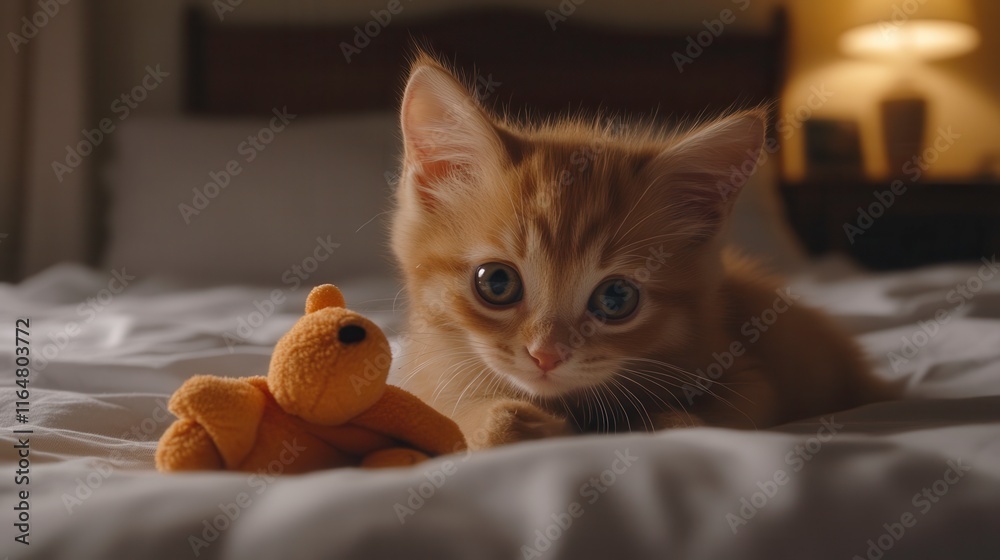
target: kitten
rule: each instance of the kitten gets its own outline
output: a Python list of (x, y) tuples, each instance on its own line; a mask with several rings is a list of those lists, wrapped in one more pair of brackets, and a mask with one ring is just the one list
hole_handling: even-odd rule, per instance
[(401, 267), (409, 302), (409, 324), (394, 380), (458, 422), (475, 448), (580, 432), (646, 430), (699, 425), (756, 428), (852, 407), (888, 395), (871, 375), (855, 342), (754, 264), (723, 249), (721, 237), (740, 185), (730, 183), (731, 167), (754, 166), (765, 138), (765, 110), (741, 111), (681, 134), (668, 135), (637, 126), (611, 133), (575, 120), (524, 127), (490, 116), (455, 76), (429, 56), (420, 54), (412, 66), (401, 107), (404, 159), (392, 226), (392, 248)]

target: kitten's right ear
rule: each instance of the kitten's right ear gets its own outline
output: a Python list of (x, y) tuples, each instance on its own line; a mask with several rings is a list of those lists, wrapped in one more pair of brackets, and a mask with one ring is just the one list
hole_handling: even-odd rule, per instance
[(718, 237), (731, 213), (737, 196), (749, 176), (754, 173), (764, 144), (768, 113), (763, 108), (741, 112), (715, 120), (687, 134), (678, 142), (656, 156), (648, 165), (651, 181), (663, 187), (662, 191), (667, 200), (665, 217), (676, 231), (683, 231), (695, 242)]
[(427, 55), (420, 55), (413, 65), (403, 97), (401, 112), (401, 126), (404, 143), (406, 172), (423, 203), (430, 204), (451, 194), (448, 190), (456, 186), (445, 180), (455, 175), (473, 176), (476, 167), (495, 165), (503, 148), (491, 120), (465, 87), (447, 70)]

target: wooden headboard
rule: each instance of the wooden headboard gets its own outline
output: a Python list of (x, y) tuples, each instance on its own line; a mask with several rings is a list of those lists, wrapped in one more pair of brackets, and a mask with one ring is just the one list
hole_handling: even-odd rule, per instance
[[(211, 14), (193, 8), (187, 15), (187, 111), (194, 114), (229, 115), (269, 114), (273, 108), (287, 106), (291, 112), (340, 114), (375, 110), (396, 111), (404, 83), (408, 58), (416, 45), (424, 45), (470, 76), (478, 76), (479, 93), (488, 106), (501, 106), (514, 114), (547, 115), (581, 111), (644, 115), (667, 121), (720, 113), (732, 107), (771, 102), (779, 98), (785, 80), (788, 28), (786, 12), (777, 8), (767, 29), (757, 34), (728, 29), (710, 40), (703, 25), (682, 31), (644, 30), (603, 25), (574, 16), (558, 23), (554, 31), (542, 11), (460, 11), (422, 19), (399, 14), (347, 60), (341, 43), (352, 45), (366, 21), (342, 25), (223, 25)], [(945, 247), (936, 252), (921, 245), (917, 250), (904, 249), (913, 243), (898, 238), (919, 221), (941, 236), (938, 211), (954, 201), (955, 188), (915, 187), (895, 212), (910, 220), (906, 228), (895, 227), (888, 217), (857, 243), (846, 245), (842, 225), (856, 219), (856, 207), (869, 205), (875, 184), (857, 186), (804, 184), (782, 186), (788, 218), (806, 246), (816, 255), (831, 249), (848, 252), (871, 267), (894, 268), (986, 254), (1000, 242), (1000, 223), (994, 210), (983, 218), (982, 209), (998, 209), (996, 189), (982, 188), (976, 203), (956, 214), (956, 222), (980, 228), (962, 238), (942, 237)], [(777, 116), (777, 103), (772, 103), (772, 125)], [(681, 72), (676, 61), (688, 56)]]
[(460, 12), (412, 21), (399, 14), (347, 60), (342, 45), (363, 45), (355, 25), (364, 30), (365, 23), (338, 25), (221, 24), (209, 14), (194, 8), (187, 15), (187, 110), (195, 114), (232, 115), (266, 114), (276, 107), (286, 106), (294, 113), (344, 113), (396, 109), (406, 75), (407, 61), (417, 44), (427, 47), (470, 76), (479, 76), (480, 94), (488, 105), (499, 104), (516, 113), (526, 109), (533, 115), (602, 110), (671, 119), (718, 113), (728, 108), (772, 101), (779, 95), (784, 73), (787, 29), (785, 11), (776, 10), (769, 30), (756, 35), (727, 29), (679, 70), (674, 53), (688, 57), (689, 39), (696, 41), (703, 26), (682, 33), (609, 27), (571, 17), (552, 28), (544, 13), (503, 10)]

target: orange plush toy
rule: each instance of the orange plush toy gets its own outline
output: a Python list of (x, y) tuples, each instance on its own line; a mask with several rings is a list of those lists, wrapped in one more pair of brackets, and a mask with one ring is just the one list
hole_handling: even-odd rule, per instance
[(342, 293), (333, 284), (313, 288), (306, 303), (306, 314), (276, 344), (267, 377), (230, 378), (198, 375), (185, 382), (169, 401), (169, 408), (178, 418), (160, 438), (155, 460), (159, 471), (230, 470), (257, 472), (260, 468), (273, 471), (277, 460), (282, 472), (291, 474), (344, 466), (383, 467), (412, 465), (429, 457), (466, 449), (465, 440), (457, 425), (409, 393), (385, 383), (391, 359), (389, 344), (381, 330), (366, 318), (345, 308)]

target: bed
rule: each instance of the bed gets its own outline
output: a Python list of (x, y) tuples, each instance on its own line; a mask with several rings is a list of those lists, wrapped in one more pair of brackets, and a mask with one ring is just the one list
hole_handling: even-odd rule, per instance
[[(552, 32), (540, 14), (479, 13), (389, 27), (347, 67), (336, 46), (354, 30), (344, 27), (224, 26), (191, 12), (188, 86), (190, 118), (129, 119), (115, 135), (116, 161), (108, 168), (108, 244), (100, 268), (59, 265), (15, 285), (0, 285), (5, 330), (2, 402), (5, 528), (0, 554), (14, 558), (500, 558), (1000, 558), (1000, 268), (995, 259), (879, 274), (867, 273), (841, 257), (808, 260), (782, 222), (772, 170), (759, 173), (739, 215), (734, 237), (789, 274), (789, 287), (855, 332), (880, 375), (902, 388), (905, 398), (752, 433), (702, 428), (644, 434), (596, 435), (521, 444), (471, 455), (451, 455), (414, 468), (372, 472), (344, 469), (293, 477), (214, 472), (163, 477), (152, 469), (156, 440), (171, 421), (165, 399), (195, 373), (240, 376), (265, 373), (272, 346), (301, 313), (309, 285), (329, 281), (341, 285), (352, 307), (372, 317), (389, 335), (399, 335), (405, 303), (385, 258), (379, 217), (392, 190), (397, 137), (391, 115), (404, 61), (400, 48), (417, 35), (460, 65), (501, 83), (487, 101), (545, 113), (565, 111), (569, 99), (585, 110), (647, 111), (658, 106), (667, 121), (720, 110), (737, 100), (748, 104), (771, 99), (780, 91), (785, 29), (780, 13), (768, 32), (725, 35), (679, 80), (670, 57), (689, 33), (638, 33), (568, 22), (556, 48), (545, 42)], [(647, 88), (617, 88), (607, 80), (582, 80), (578, 64), (550, 65), (552, 88), (538, 86), (541, 64), (520, 64), (524, 51), (491, 47), (512, 36), (554, 60), (588, 61), (591, 74), (650, 83)], [(33, 363), (27, 424), (16, 422), (14, 322), (29, 317)], [(295, 115), (249, 163), (241, 139), (280, 124), (282, 111)], [(24, 436), (30, 437), (30, 481), (26, 487), (14, 477)], [(27, 489), (29, 546), (17, 543), (20, 491)], [(718, 76), (745, 76), (738, 89), (719, 93)], [(229, 161), (236, 159), (242, 170), (223, 178)]]

